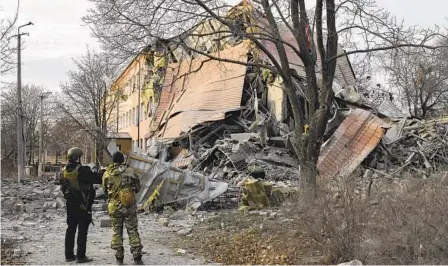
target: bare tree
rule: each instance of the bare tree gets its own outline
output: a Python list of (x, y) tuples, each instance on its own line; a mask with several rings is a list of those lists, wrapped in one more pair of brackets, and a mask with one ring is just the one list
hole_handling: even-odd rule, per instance
[[(111, 62), (111, 58), (103, 54), (88, 50), (86, 54), (78, 60), (75, 60), (76, 69), (68, 72), (69, 79), (68, 83), (61, 84), (62, 92), (60, 96), (58, 107), (61, 111), (71, 122), (76, 124), (82, 129), (90, 133), (96, 139), (97, 163), (102, 161), (102, 152), (106, 143), (106, 134), (108, 127), (113, 120), (114, 107), (118, 98), (114, 95), (108, 93), (109, 88), (106, 80), (116, 76), (116, 69)], [(74, 134), (81, 134), (78, 132), (71, 132)]]
[[(48, 150), (57, 155), (62, 159), (66, 154), (69, 149), (74, 146), (83, 148), (85, 153), (83, 157), (87, 162), (91, 162), (92, 158), (90, 152), (88, 151), (93, 149), (93, 145), (91, 145), (91, 138), (88, 137), (91, 135), (84, 131), (77, 123), (73, 123), (71, 118), (64, 113), (61, 113), (54, 117), (52, 125), (49, 130), (47, 139), (50, 144), (48, 147)], [(88, 148), (85, 147), (88, 145)]]
[[(28, 164), (33, 164), (35, 163), (34, 159), (38, 151), (38, 145), (40, 125), (40, 106), (41, 108), (40, 96), (44, 91), (43, 87), (32, 84), (28, 84), (22, 87), (23, 100), (24, 126), (24, 132), (27, 145), (27, 152)], [(8, 84), (2, 87), (1, 100), (2, 114), (1, 118), (2, 150), (2, 158), (9, 158), (16, 153), (17, 145), (17, 126), (16, 122), (17, 116), (17, 107), (16, 98), (17, 89), (16, 84)], [(48, 129), (52, 119), (52, 115), (54, 114), (51, 102), (47, 102), (44, 106), (44, 137), (48, 136)]]
[(448, 99), (448, 79), (447, 62), (441, 51), (434, 51), (418, 48), (407, 48), (409, 49), (394, 50), (389, 53), (388, 60), (384, 60), (384, 67), (389, 74), (389, 85), (394, 89), (399, 91), (402, 96), (403, 104), (410, 115), (421, 118), (426, 118), (434, 109), (444, 105)]
[[(349, 55), (361, 54), (369, 55), (373, 52), (378, 52), (406, 47), (423, 47), (427, 49), (434, 49), (439, 47), (428, 45), (436, 38), (440, 36), (438, 28), (433, 29), (407, 28), (388, 12), (376, 6), (375, 0), (316, 0), (312, 19), (311, 20), (304, 0), (270, 0), (244, 1), (235, 9), (231, 9), (231, 14), (224, 12), (229, 9), (217, 1), (193, 0), (160, 0), (156, 1), (132, 0), (106, 1), (91, 0), (95, 6), (84, 19), (90, 24), (94, 34), (101, 42), (106, 50), (127, 56), (137, 53), (139, 49), (157, 41), (172, 44), (169, 49), (181, 47), (194, 56), (201, 55), (211, 59), (267, 69), (281, 78), (293, 112), (295, 138), (293, 145), (301, 166), (302, 187), (310, 196), (315, 195), (317, 171), (316, 165), (334, 96), (333, 87), (335, 76), (337, 59)], [(257, 51), (261, 52), (267, 60), (249, 61), (238, 61), (222, 58), (201, 47), (200, 41), (211, 38), (218, 43), (233, 40), (245, 39), (250, 41)], [(306, 88), (304, 93), (307, 100), (306, 109), (298, 99), (297, 92), (301, 89), (296, 81), (296, 66), (290, 54), (300, 58), (302, 71), (305, 75)], [(221, 24), (211, 32), (199, 32), (188, 27), (211, 18)], [(346, 43), (346, 52), (338, 51), (338, 43), (340, 36), (350, 41)], [(194, 36), (196, 41), (192, 42), (187, 36)], [(305, 132), (305, 125), (309, 125), (309, 131)], [(176, 34), (187, 30), (186, 34)], [(284, 38), (289, 34), (293, 38)], [(169, 29), (168, 34), (161, 34)]]
[[(18, 17), (19, 5), (19, 0), (17, 2), (17, 7), (16, 11), (14, 15), (11, 19), (6, 18), (6, 16), (1, 16), (0, 19), (0, 75), (4, 75), (10, 71), (14, 68), (14, 60), (13, 58), (17, 49), (16, 45), (12, 43), (12, 36), (15, 29), (15, 25)], [(3, 11), (0, 5), (0, 15)]]

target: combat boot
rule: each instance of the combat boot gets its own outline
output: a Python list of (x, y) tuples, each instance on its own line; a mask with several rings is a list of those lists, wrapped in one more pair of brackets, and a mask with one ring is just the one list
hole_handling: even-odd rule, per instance
[(134, 258), (134, 264), (137, 265), (144, 265), (143, 261), (142, 260), (141, 255), (140, 257)]
[(143, 265), (142, 256), (140, 252), (133, 252), (134, 264), (137, 265)]
[(76, 259), (76, 263), (85, 263), (93, 261), (93, 259), (89, 258), (86, 256), (82, 257), (84, 258), (78, 258)]
[(117, 265), (123, 265), (124, 263), (124, 258), (122, 257), (116, 257), (116, 261)]

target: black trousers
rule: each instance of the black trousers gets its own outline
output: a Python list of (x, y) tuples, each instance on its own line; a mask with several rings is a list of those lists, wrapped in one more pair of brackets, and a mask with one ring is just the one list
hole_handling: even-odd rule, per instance
[(73, 258), (75, 257), (74, 252), (74, 243), (75, 239), (76, 231), (78, 231), (77, 244), (77, 249), (76, 258), (84, 258), (86, 253), (86, 249), (87, 235), (90, 222), (91, 218), (91, 214), (86, 211), (81, 210), (79, 202), (72, 199), (68, 199), (66, 204), (67, 208), (67, 223), (68, 227), (66, 231), (65, 240), (65, 255), (66, 259)]

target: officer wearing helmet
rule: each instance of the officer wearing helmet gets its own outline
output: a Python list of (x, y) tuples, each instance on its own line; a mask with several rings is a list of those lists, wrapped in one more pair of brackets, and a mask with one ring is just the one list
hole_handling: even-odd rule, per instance
[[(68, 163), (63, 170), (60, 177), (61, 189), (66, 200), (67, 220), (68, 227), (66, 231), (65, 240), (65, 257), (67, 262), (74, 261), (81, 263), (93, 261), (86, 256), (86, 248), (87, 234), (89, 225), (92, 221), (91, 209), (95, 196), (95, 191), (93, 187), (94, 182), (100, 184), (101, 182), (88, 166), (82, 166), (80, 160), (84, 152), (80, 148), (74, 147), (69, 150), (67, 154)], [(75, 257), (74, 250), (74, 244), (76, 231), (78, 231), (77, 244), (77, 252)]]
[(113, 231), (111, 248), (116, 251), (116, 260), (119, 265), (123, 264), (124, 253), (123, 240), (123, 226), (125, 225), (129, 238), (130, 248), (135, 264), (143, 264), (141, 251), (143, 247), (140, 238), (138, 230), (138, 222), (137, 218), (135, 193), (138, 193), (140, 189), (140, 181), (132, 168), (124, 164), (124, 155), (120, 152), (113, 153), (113, 163), (107, 169), (103, 176), (103, 187), (108, 197), (108, 211), (111, 218)]

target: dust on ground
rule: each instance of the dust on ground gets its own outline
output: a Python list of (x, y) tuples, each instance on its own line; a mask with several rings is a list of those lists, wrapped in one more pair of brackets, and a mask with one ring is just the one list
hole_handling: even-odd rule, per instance
[[(66, 263), (64, 256), (64, 239), (66, 227), (66, 221), (65, 214), (62, 210), (54, 213), (49, 213), (14, 216), (3, 215), (1, 220), (2, 222), (2, 238), (7, 239), (16, 243), (11, 250), (16, 253), (16, 263), (26, 262), (26, 264), (64, 265), (76, 263)], [(174, 265), (197, 264), (203, 264), (202, 260), (193, 256), (187, 250), (177, 250), (175, 246), (170, 247), (160, 243), (160, 239), (164, 238), (168, 235), (180, 230), (182, 224), (187, 227), (191, 225), (186, 222), (177, 222), (178, 226), (172, 222), (170, 226), (165, 226), (161, 225), (158, 218), (152, 214), (146, 215), (143, 214), (139, 216), (139, 229), (144, 249), (143, 260), (145, 264), (170, 264)], [(106, 214), (100, 212), (94, 214), (94, 220), (95, 226), (90, 226), (87, 247), (87, 256), (95, 260), (88, 264), (115, 264), (114, 252), (110, 247), (110, 243), (112, 232), (111, 227), (100, 227), (100, 219), (107, 219)], [(130, 254), (126, 231), (124, 234), (124, 240), (126, 252), (124, 262), (126, 264), (133, 264), (132, 255)], [(4, 261), (12, 264), (14, 261)]]

